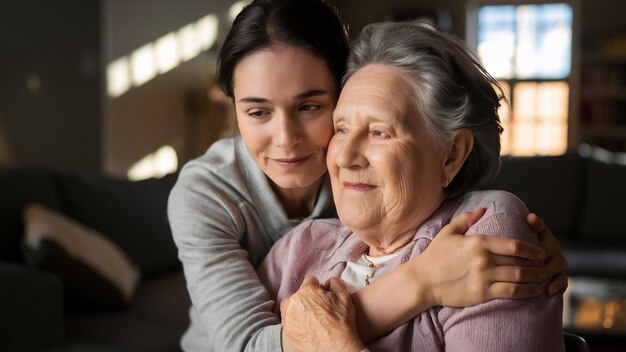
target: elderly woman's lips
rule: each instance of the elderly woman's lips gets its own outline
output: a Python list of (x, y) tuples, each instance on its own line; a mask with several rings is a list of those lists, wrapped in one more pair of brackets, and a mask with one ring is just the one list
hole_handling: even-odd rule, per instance
[(284, 168), (289, 170), (297, 168), (304, 164), (310, 157), (310, 155), (303, 157), (290, 158), (278, 159), (274, 159), (275, 162), (280, 166)]
[(343, 182), (343, 184), (344, 188), (349, 189), (360, 191), (366, 191), (375, 188), (375, 186), (368, 184), (363, 183)]

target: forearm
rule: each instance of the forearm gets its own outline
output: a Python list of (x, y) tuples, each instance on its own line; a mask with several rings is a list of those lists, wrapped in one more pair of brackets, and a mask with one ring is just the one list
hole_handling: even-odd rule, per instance
[[(531, 258), (527, 253), (533, 247), (523, 242), (517, 242), (515, 247), (511, 246), (513, 240), (490, 237), (472, 238), (462, 235), (485, 211), (476, 213), (463, 213), (443, 229), (421, 253), (368, 286), (351, 295), (356, 307), (359, 336), (365, 341), (370, 341), (390, 331), (431, 307), (442, 305), (460, 307), (472, 306), (496, 298), (523, 298), (535, 296), (541, 293), (534, 290), (541, 279), (536, 268), (519, 266), (512, 270), (517, 263), (506, 262), (507, 267), (499, 267), (489, 250), (496, 249), (499, 256), (515, 256)], [(487, 230), (499, 233), (505, 230), (496, 226)], [(516, 291), (507, 291), (506, 287), (515, 287)], [(510, 248), (517, 248), (521, 253), (515, 252)], [(520, 230), (528, 230), (527, 225)]]
[(386, 334), (414, 317), (421, 312), (435, 305), (434, 301), (426, 284), (420, 281), (415, 269), (415, 261), (419, 261), (419, 256), (403, 264), (362, 289), (355, 292), (351, 295), (356, 311), (356, 317), (357, 329), (360, 337), (363, 341), (368, 342)]

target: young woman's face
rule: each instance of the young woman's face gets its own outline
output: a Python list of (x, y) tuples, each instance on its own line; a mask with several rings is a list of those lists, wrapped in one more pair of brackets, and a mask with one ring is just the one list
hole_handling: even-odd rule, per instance
[(233, 75), (235, 108), (239, 130), (251, 156), (269, 178), (280, 188), (298, 188), (310, 186), (320, 179), (326, 170), (326, 149), (333, 134), (332, 115), (336, 102), (336, 87), (332, 76), (324, 60), (313, 55), (305, 49), (287, 45), (280, 45), (252, 54), (242, 59), (236, 67)]

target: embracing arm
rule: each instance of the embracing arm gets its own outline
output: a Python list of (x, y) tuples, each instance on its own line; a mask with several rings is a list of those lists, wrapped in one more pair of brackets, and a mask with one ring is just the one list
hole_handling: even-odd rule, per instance
[(439, 305), (458, 307), (472, 306), (496, 298), (523, 298), (537, 296), (543, 292), (542, 282), (546, 279), (541, 269), (533, 266), (511, 266), (513, 258), (507, 258), (502, 256), (515, 256), (535, 260), (541, 259), (544, 254), (539, 248), (525, 242), (497, 237), (477, 236), (470, 238), (462, 236), (484, 213), (486, 209), (480, 209), (472, 213), (463, 213), (447, 226), (443, 228), (424, 252), (352, 295), (356, 309), (359, 334), (364, 341), (369, 341), (385, 334), (429, 308)]
[(239, 234), (243, 232), (241, 214), (237, 206), (216, 200), (215, 191), (206, 186), (206, 180), (199, 179), (197, 175), (182, 173), (169, 198), (168, 213), (174, 239), (179, 251), (179, 258), (183, 264), (188, 290), (195, 310), (201, 321), (192, 319), (192, 343), (205, 350), (233, 351), (252, 350), (280, 351), (280, 331), (279, 318), (272, 310), (274, 304), (265, 288), (260, 282), (248, 258), (249, 254), (239, 243)]

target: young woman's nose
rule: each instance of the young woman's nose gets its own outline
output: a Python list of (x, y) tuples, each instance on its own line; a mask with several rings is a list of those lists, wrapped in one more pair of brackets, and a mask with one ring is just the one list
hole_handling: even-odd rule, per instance
[(301, 142), (302, 138), (302, 127), (296, 117), (291, 116), (287, 114), (282, 114), (274, 121), (276, 121), (274, 133), (274, 141), (276, 146), (287, 149), (292, 148), (296, 145)]

